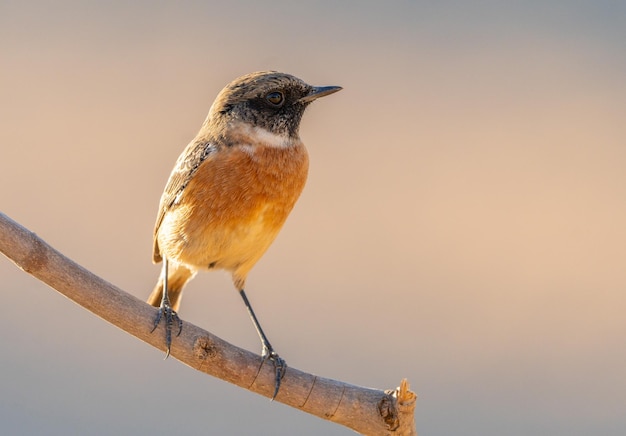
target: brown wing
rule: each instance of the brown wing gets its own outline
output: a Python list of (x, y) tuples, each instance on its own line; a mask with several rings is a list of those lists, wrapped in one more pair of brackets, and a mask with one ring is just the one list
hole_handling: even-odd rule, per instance
[(174, 168), (171, 173), (161, 198), (154, 230), (153, 261), (156, 263), (162, 260), (157, 239), (157, 233), (165, 215), (170, 208), (175, 205), (189, 182), (201, 164), (212, 154), (217, 150), (217, 146), (209, 142), (202, 140), (195, 140), (190, 143), (179, 157)]

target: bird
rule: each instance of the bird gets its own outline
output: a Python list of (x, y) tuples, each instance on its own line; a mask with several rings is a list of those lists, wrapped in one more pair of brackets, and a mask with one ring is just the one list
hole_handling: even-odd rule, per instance
[(235, 289), (239, 292), (262, 344), (262, 362), (269, 360), (273, 363), (275, 374), (274, 399), (278, 393), (287, 365), (271, 345), (257, 318), (244, 289), (249, 272), (273, 242), (299, 197), (306, 182), (309, 164), (308, 153), (299, 135), (299, 127), (305, 109), (315, 100), (342, 90), (341, 86), (313, 86), (292, 75), (275, 71), (260, 71), (241, 76), (226, 85), (216, 97), (201, 128), (179, 156), (170, 175), (160, 200), (153, 238), (153, 263), (163, 263), (158, 281), (146, 302), (158, 308), (152, 332), (164, 318), (165, 325), (166, 359), (170, 352), (173, 327), (179, 336), (183, 325), (178, 313), (184, 287), (199, 271), (224, 270), (230, 273)]

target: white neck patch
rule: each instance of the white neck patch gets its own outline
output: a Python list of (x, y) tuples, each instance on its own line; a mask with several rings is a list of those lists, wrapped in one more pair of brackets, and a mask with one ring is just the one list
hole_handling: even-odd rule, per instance
[(261, 143), (262, 144), (270, 147), (281, 148), (286, 148), (292, 146), (295, 141), (287, 134), (276, 134), (261, 127), (246, 125), (247, 130), (246, 134), (257, 144)]

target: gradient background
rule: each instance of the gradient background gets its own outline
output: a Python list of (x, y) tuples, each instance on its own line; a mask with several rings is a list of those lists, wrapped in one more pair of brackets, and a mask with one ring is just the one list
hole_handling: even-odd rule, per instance
[[(273, 344), (291, 366), (343, 381), (385, 389), (407, 377), (419, 397), (415, 418), (421, 435), (617, 435), (626, 433), (626, 3), (617, 1), (423, 2), (419, 1), (283, 2), (134, 2), (24, 1), (0, 1), (0, 209), (89, 269), (142, 299), (149, 294), (160, 268), (151, 264), (152, 231), (159, 198), (175, 159), (200, 126), (217, 92), (234, 77), (256, 70), (278, 69), (317, 85), (343, 85), (344, 91), (311, 105), (300, 131), (312, 157), (308, 186), (278, 239), (247, 280), (249, 295)], [(3, 434), (121, 434), (344, 435), (352, 432), (198, 373), (114, 328), (0, 259), (1, 295), (0, 418)], [(228, 276), (220, 272), (198, 276), (188, 289), (181, 311), (182, 317), (246, 349), (260, 351), (258, 339)]]

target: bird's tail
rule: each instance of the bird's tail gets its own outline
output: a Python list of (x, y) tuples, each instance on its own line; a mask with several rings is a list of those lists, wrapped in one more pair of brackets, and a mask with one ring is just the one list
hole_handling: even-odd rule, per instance
[[(180, 304), (183, 289), (186, 283), (194, 277), (197, 272), (181, 264), (169, 261), (168, 266), (168, 279), (167, 283), (168, 287), (168, 295), (172, 309), (178, 311)], [(149, 297), (147, 303), (158, 308), (161, 303), (163, 291), (163, 275), (162, 273), (155, 287)]]

